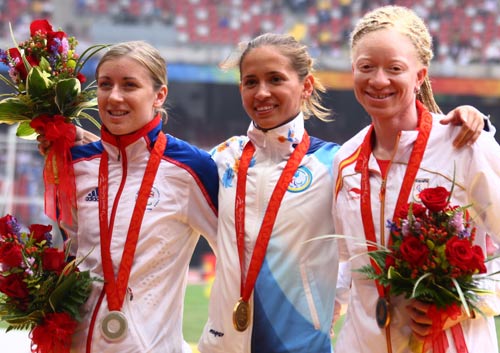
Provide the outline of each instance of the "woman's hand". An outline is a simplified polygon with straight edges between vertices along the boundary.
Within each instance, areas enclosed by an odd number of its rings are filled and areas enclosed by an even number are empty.
[[[429,317],[428,312],[432,304],[427,303],[412,299],[406,308],[411,319],[410,326],[415,337],[421,341],[425,340],[427,336],[433,334],[434,329],[432,319]],[[445,312],[442,313],[441,320],[442,324],[441,329],[445,330],[452,327],[461,322],[469,318],[467,314],[462,310],[454,319]]]
[[[461,125],[462,129],[453,141],[453,145],[457,148],[472,144],[476,141],[484,127],[487,117],[474,107],[469,105],[462,106],[459,106],[448,113],[445,118],[441,119],[441,124],[447,124],[451,123],[454,125]]]

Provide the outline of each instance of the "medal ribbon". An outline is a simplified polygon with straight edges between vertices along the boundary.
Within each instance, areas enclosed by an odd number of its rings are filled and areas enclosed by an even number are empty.
[[[281,202],[288,187],[301,161],[309,148],[310,143],[309,136],[305,130],[302,140],[292,153],[273,191],[263,219],[252,255],[246,279],[244,277],[244,259],[245,255],[244,246],[245,230],[244,226],[245,222],[245,208],[246,182],[248,169],[255,150],[254,144],[250,141],[245,145],[240,161],[238,170],[236,194],[235,205],[235,226],[241,274],[241,282],[240,291],[242,300],[248,302],[264,259],[268,244]]]
[[[407,202],[426,147],[432,126],[432,117],[430,113],[424,109],[421,103],[417,100],[417,108],[420,122],[418,135],[412,150],[411,154],[403,180],[394,212],[393,218],[398,212]],[[372,149],[372,140],[374,129],[372,125],[367,134],[363,143],[358,164],[355,169],[361,168],[361,191],[360,204],[363,226],[366,240],[376,243],[376,236],[372,213],[370,191],[369,168],[368,164]],[[380,298],[389,298],[389,287],[383,287],[378,281],[374,281]],[[392,352],[390,329],[390,324],[385,327],[387,345],[388,353]],[[370,261],[375,270],[379,273],[384,269],[380,269],[374,260],[370,257]],[[368,251],[376,250],[375,245],[367,245]],[[389,237],[389,244],[392,242]]]
[[[123,250],[122,257],[119,267],[117,278],[115,278],[110,250],[111,241],[114,219],[114,213],[117,207],[118,199],[115,199],[113,205],[112,218],[108,228],[108,155],[105,149],[103,152],[100,163],[98,184],[99,188],[99,215],[101,250],[102,263],[105,282],[104,286],[108,303],[109,311],[120,310],[123,304],[130,274],[142,221],[155,177],[163,154],[166,146],[166,136],[160,131],[147,164],[132,215],[127,235],[125,246]]]

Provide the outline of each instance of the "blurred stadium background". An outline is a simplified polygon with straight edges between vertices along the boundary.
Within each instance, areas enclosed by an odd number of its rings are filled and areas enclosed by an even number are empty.
[[[329,90],[324,97],[326,104],[333,109],[333,122],[325,123],[313,119],[307,122],[308,131],[317,137],[342,143],[370,121],[355,99],[352,90],[348,45],[348,35],[354,23],[369,9],[390,3],[411,7],[425,19],[434,38],[435,54],[431,69],[432,84],[439,104],[445,113],[457,105],[472,104],[489,116],[497,127],[500,123],[500,0],[237,0],[0,0],[0,49],[13,47],[9,24],[17,41],[28,39],[30,21],[39,18],[48,18],[52,25],[79,39],[78,52],[96,43],[114,43],[127,40],[146,40],[161,50],[168,62],[169,88],[168,106],[169,118],[166,131],[208,150],[231,135],[245,134],[249,121],[242,108],[238,90],[238,72],[222,72],[217,65],[235,50],[238,43],[264,32],[290,33],[307,45],[316,62],[317,75]],[[37,152],[35,142],[15,138],[15,128],[0,124],[0,216],[10,212],[25,224],[50,222],[43,214],[43,184],[42,179],[43,159]],[[209,279],[214,267],[207,244],[201,239],[192,263],[193,281]],[[92,78],[96,62],[92,61],[86,68],[85,74]],[[6,74],[6,67],[0,67],[0,73]]]

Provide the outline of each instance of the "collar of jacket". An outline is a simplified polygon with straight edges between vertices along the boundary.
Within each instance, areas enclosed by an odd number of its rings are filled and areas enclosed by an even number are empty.
[[[117,147],[125,148],[138,140],[143,137],[147,137],[151,143],[155,141],[158,134],[161,129],[161,115],[159,114],[148,123],[140,129],[130,134],[124,135],[114,135],[109,132],[105,126],[102,126],[101,131],[101,137],[103,141]]]
[[[252,143],[259,149],[277,149],[283,153],[289,154],[301,140],[304,133],[304,119],[301,111],[294,119],[287,123],[276,128],[265,131],[260,130],[251,123],[248,129],[247,134]]]

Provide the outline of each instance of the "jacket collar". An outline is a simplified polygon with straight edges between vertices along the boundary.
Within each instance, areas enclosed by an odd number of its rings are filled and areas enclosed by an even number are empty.
[[[110,133],[108,129],[104,126],[102,126],[101,131],[101,136],[103,141],[113,146],[118,147],[125,148],[138,140],[143,137],[146,137],[150,141],[154,141],[158,133],[161,128],[161,117],[158,113],[158,115],[143,127],[140,129],[130,134],[124,135],[114,135]]]
[[[267,151],[271,152],[278,151],[280,155],[286,155],[291,153],[295,147],[301,140],[304,133],[304,119],[301,111],[294,119],[287,123],[278,127],[265,131],[258,129],[252,122],[248,128],[247,135],[252,142],[256,146],[257,150],[261,150],[265,153]]]
[[[411,153],[411,151],[421,129],[425,126],[425,128],[431,129],[432,125],[433,116],[421,102],[417,100],[416,102],[416,106],[418,117],[418,125],[416,130],[404,130],[399,132],[399,136],[397,149],[393,161],[408,160]],[[355,169],[358,172],[360,172],[364,157],[368,159],[368,164],[370,169],[378,170],[378,163],[372,153],[372,148],[375,136],[373,125],[371,125],[360,148],[361,149],[358,157]],[[421,124],[423,120],[425,120],[426,124]]]

